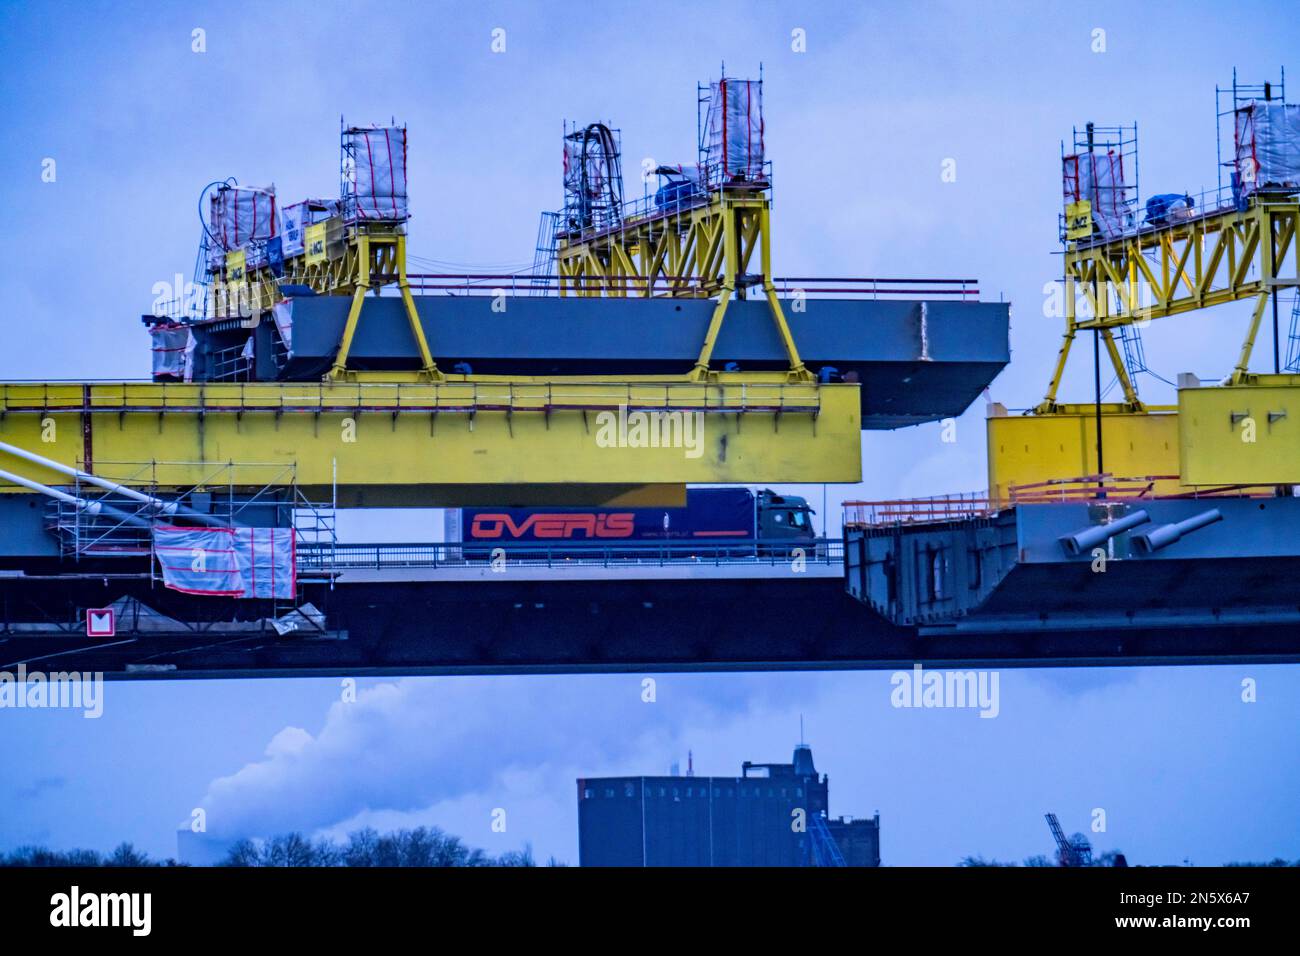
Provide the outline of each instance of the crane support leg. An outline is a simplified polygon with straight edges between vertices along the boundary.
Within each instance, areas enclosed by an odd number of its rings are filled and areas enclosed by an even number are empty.
[[[1248,367],[1256,336],[1270,296],[1270,292],[1266,289],[1258,294],[1256,306],[1245,338],[1243,342],[1239,360],[1233,371],[1232,380],[1233,384],[1240,384],[1248,374]]]
[[[338,351],[329,374],[331,378],[341,378],[347,373],[347,361],[353,339],[359,320],[366,293],[369,289],[368,275],[363,275],[359,279],[355,289]]]
[[[699,356],[690,377],[697,380],[707,377],[712,353],[730,300],[734,292],[734,288],[729,284],[723,286],[719,293],[719,300],[713,312]]]
[[[419,353],[422,374],[430,380],[438,380],[442,377],[435,364],[410,290],[406,267],[405,235],[398,235],[397,240],[397,259],[399,286],[409,324]]]
[[[789,377],[793,381],[811,380],[812,375],[807,369],[801,359],[781,306],[774,286],[767,282],[765,288],[770,308],[790,364]]]
[[[1065,367],[1075,336],[1075,326],[1071,320],[1067,326],[1048,388],[1042,402],[1034,411],[1039,414],[1048,414],[1056,407],[1056,398]]]
[[[759,236],[761,265],[764,287],[775,324],[790,363],[790,377],[792,381],[808,380],[812,378],[801,359],[772,281],[772,273],[770,247],[770,211],[765,205],[760,211],[757,226]]]

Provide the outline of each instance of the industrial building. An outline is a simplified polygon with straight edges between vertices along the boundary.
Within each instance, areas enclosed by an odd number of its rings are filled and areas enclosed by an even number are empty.
[[[756,764],[745,761],[740,777],[695,777],[689,770],[686,776],[588,778],[577,780],[579,816],[579,861],[582,866],[638,867],[643,866],[707,867],[712,866],[880,866],[879,816],[858,820],[829,818],[829,778],[816,772],[810,746],[799,744],[790,764]]]

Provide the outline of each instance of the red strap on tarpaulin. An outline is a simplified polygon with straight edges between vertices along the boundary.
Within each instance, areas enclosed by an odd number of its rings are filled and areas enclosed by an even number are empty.
[[[385,128],[385,136],[388,155],[390,179],[390,200],[393,208],[393,212],[395,219],[397,216],[397,209],[395,201],[395,170],[391,148],[391,142],[389,130]]]

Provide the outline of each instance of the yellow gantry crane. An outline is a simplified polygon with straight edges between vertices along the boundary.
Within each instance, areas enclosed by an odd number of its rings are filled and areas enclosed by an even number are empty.
[[[259,315],[285,298],[284,288],[305,288],[318,295],[351,296],[351,304],[338,352],[327,377],[334,380],[418,381],[437,382],[445,379],[434,362],[410,287],[407,270],[405,225],[391,222],[345,224],[343,216],[338,214],[306,226],[303,252],[285,259],[278,275],[268,264],[256,269],[247,268],[245,251],[237,250],[227,254],[225,269],[216,275],[209,301],[209,318]],[[368,373],[348,368],[348,360],[367,294],[392,284],[398,286],[421,366],[412,373],[392,372]]]
[[[1294,192],[1266,192],[1250,195],[1240,208],[1231,207],[1109,238],[1069,239],[1064,258],[1065,335],[1044,400],[1036,410],[1043,414],[1055,409],[1058,388],[1076,333],[1096,329],[1101,335],[1128,408],[1139,412],[1143,407],[1115,339],[1115,331],[1126,326],[1143,326],[1157,318],[1180,315],[1231,302],[1254,299],[1255,307],[1230,378],[1237,385],[1250,378],[1249,363],[1266,309],[1279,290],[1298,287],[1295,250],[1300,204]],[[1086,304],[1086,316],[1078,316],[1079,301]]]
[[[716,298],[717,302],[697,359],[688,377],[696,382],[710,378],[709,365],[730,301],[757,286],[765,297],[789,363],[787,381],[815,381],[811,372],[803,364],[772,280],[768,184],[761,180],[725,183],[715,190],[666,201],[660,209],[640,211],[616,224],[588,235],[578,231],[559,237],[557,253],[561,295],[656,296]],[[759,271],[750,275],[751,264]]]
[[[1036,485],[1106,472],[1112,476],[1151,478],[1154,492],[1184,491],[1207,486],[1286,486],[1300,482],[1300,377],[1279,368],[1276,326],[1273,374],[1249,370],[1265,311],[1282,290],[1300,290],[1300,171],[1261,165],[1262,136],[1289,136],[1300,130],[1300,108],[1274,96],[1272,86],[1236,87],[1230,109],[1219,114],[1233,119],[1232,182],[1199,196],[1168,194],[1148,199],[1144,222],[1137,219],[1136,126],[1076,130],[1073,152],[1063,155],[1065,209],[1062,218],[1064,335],[1043,400],[1026,416],[1010,416],[994,405],[988,424],[990,494],[1005,503],[1010,485]],[[1234,363],[1221,384],[1203,388],[1199,381],[1180,381],[1177,406],[1151,406],[1141,401],[1125,353],[1140,346],[1136,331],[1152,321],[1240,301],[1253,301],[1254,307]],[[1057,393],[1077,334],[1093,330],[1097,352],[1104,350],[1123,398],[1116,403],[1062,404]],[[1097,389],[1100,393],[1101,358],[1098,354]]]

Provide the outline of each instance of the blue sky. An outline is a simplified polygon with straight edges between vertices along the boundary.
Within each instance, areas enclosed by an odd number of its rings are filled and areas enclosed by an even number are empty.
[[[607,118],[622,128],[626,169],[693,158],[696,80],[765,69],[768,151],[775,168],[774,255],[778,274],[979,277],[986,298],[1011,300],[1013,365],[991,386],[992,397],[1014,408],[1035,404],[1045,387],[1061,324],[1043,315],[1043,288],[1058,272],[1059,143],[1075,123],[1139,123],[1142,196],[1215,184],[1214,83],[1275,78],[1280,64],[1295,70],[1300,27],[1288,4],[738,4],[542,4],[341,4],[0,4],[8,146],[0,157],[0,261],[7,263],[0,378],[135,378],[148,374],[148,342],[139,323],[156,283],[193,268],[198,190],[215,178],[275,184],[283,201],[337,189],[337,122],[399,119],[410,126],[411,249],[451,271],[511,268],[531,260],[538,210],[558,206],[561,120]],[[820,770],[830,774],[833,812],[881,815],[886,863],[950,864],[969,852],[1014,859],[1049,849],[1042,812],[1055,809],[1068,830],[1085,829],[1092,808],[1106,808],[1109,828],[1094,844],[1124,849],[1136,863],[1300,856],[1296,795],[1300,790],[1300,667],[1211,668],[1003,672],[1001,716],[890,708],[888,674],[662,676],[656,704],[641,704],[639,676],[363,680],[360,701],[343,706],[336,680],[111,684],[100,721],[69,713],[0,711],[0,848],[28,842],[105,848],[127,838],[156,854],[174,853],[174,827],[205,805],[212,831],[436,823],[494,852],[531,842],[541,854],[576,860],[575,776],[661,772],[693,750],[698,773],[734,774],[742,760],[786,759],[803,713]],[[936,425],[864,435],[865,484],[827,490],[828,501],[984,488],[983,402],[976,402],[949,445]],[[1207,378],[1229,372],[1247,315],[1228,307],[1146,329],[1147,360],[1166,379],[1191,370]],[[357,534],[433,533],[437,519],[353,522]],[[1066,376],[1063,398],[1088,399],[1091,370],[1081,361]],[[1145,377],[1143,397],[1168,402],[1170,390]],[[1258,703],[1240,701],[1244,677],[1259,681]],[[493,808],[508,809],[507,833],[490,832]],[[191,51],[193,29],[206,30],[206,53]],[[943,160],[956,160],[957,182],[940,180]],[[505,29],[505,53],[491,52],[493,29]],[[806,53],[791,51],[793,29],[805,30]],[[56,160],[56,182],[41,182],[44,159]],[[1106,52],[1092,52],[1096,28],[1105,30]],[[822,489],[802,488],[819,508]]]

